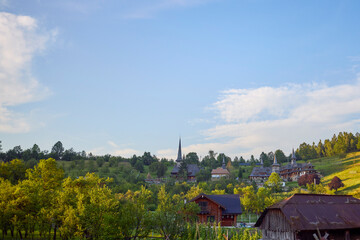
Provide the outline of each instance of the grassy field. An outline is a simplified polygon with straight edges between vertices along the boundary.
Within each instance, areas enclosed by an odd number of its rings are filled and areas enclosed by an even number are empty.
[[[321,180],[323,184],[327,184],[331,181],[334,176],[338,176],[343,182],[345,186],[339,189],[335,194],[349,194],[354,196],[360,198],[360,152],[353,152],[355,153],[350,153],[345,156],[341,157],[328,157],[324,158],[314,159],[310,161],[314,166],[316,170],[320,172],[324,176],[325,177]]]

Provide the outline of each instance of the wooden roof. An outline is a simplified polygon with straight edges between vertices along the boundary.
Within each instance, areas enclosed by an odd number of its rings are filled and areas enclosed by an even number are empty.
[[[360,228],[360,200],[348,195],[333,195],[311,194],[294,194],[293,196],[271,206],[264,211],[256,223],[254,227],[261,227],[262,222],[266,214],[271,214],[271,210],[279,210],[283,213],[293,230],[307,230],[343,229]]]
[[[220,167],[219,168],[213,169],[211,173],[212,174],[229,174],[229,172],[226,168],[224,169]]]

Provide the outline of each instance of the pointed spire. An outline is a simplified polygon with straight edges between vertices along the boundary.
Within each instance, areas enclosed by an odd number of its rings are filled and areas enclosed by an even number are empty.
[[[223,155],[223,159],[222,166],[223,169],[226,169],[225,161],[225,157],[224,156],[226,155]]]
[[[151,176],[150,171],[147,175],[147,179],[152,179]]]
[[[292,150],[291,164],[293,164],[291,165],[296,164],[296,158],[294,150],[294,147]]]
[[[263,165],[263,159],[261,155],[260,158],[260,164]]]
[[[177,162],[181,162],[182,160],[181,144],[181,138],[179,138],[179,141],[178,154],[176,161]]]
[[[274,163],[272,165],[272,172],[279,172],[280,168],[280,164],[278,164],[277,159],[275,153],[274,155]]]
[[[274,161],[273,165],[278,165],[277,161],[276,154],[274,154]]]

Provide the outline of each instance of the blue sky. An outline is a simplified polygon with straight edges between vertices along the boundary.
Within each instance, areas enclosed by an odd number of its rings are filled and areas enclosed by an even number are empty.
[[[357,132],[360,124],[360,60],[359,1],[328,1],[186,0],[84,0],[80,1],[1,0],[0,7],[0,138],[4,151],[19,145],[25,150],[35,143],[48,151],[60,139],[66,149],[73,147],[77,151],[85,150],[94,154],[107,154],[129,156],[149,151],[159,157],[175,158],[179,135],[181,136],[185,153],[193,151],[204,157],[210,149],[231,156],[258,157],[260,153],[282,149],[287,155],[302,142],[317,142],[341,131]]]

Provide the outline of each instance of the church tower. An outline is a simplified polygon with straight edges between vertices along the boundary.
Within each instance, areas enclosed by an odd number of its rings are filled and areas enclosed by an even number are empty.
[[[180,166],[181,161],[182,163],[182,158],[181,143],[181,138],[179,138],[179,141],[178,154],[176,161],[177,166]]]
[[[222,169],[226,169],[225,160],[224,156],[223,156]]]
[[[274,153],[274,163],[272,165],[272,172],[276,172],[279,173],[280,167],[280,166],[277,161],[276,155]]]
[[[296,157],[294,151],[294,149],[292,149],[291,163],[291,165],[295,165],[296,163]]]

